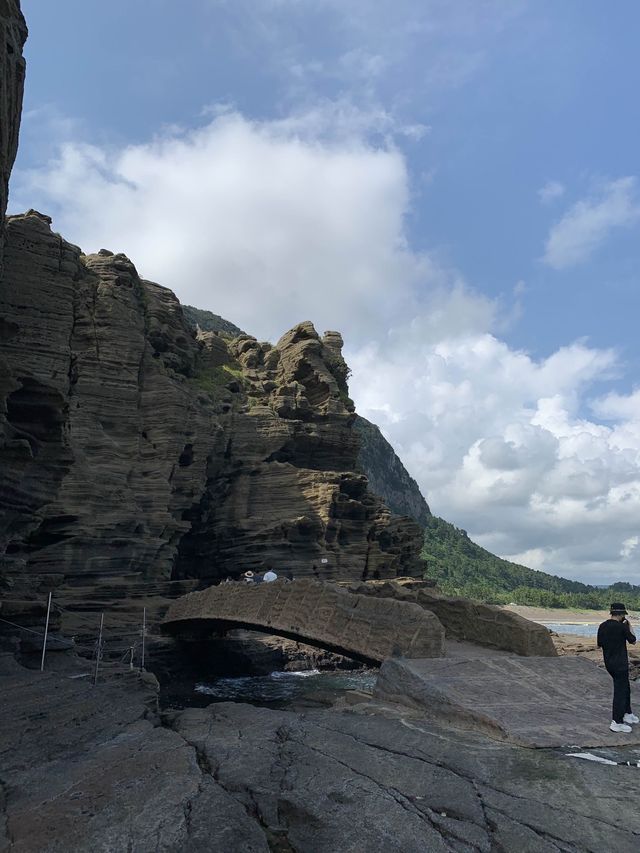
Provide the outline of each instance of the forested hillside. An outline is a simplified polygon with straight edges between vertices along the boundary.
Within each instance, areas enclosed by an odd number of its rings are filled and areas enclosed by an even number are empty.
[[[570,607],[594,609],[607,609],[612,600],[622,599],[629,608],[640,609],[640,587],[622,581],[604,589],[531,569],[497,557],[470,540],[466,532],[435,516],[431,516],[426,520],[424,545],[422,556],[426,563],[425,575],[436,580],[440,589],[448,594],[461,595],[496,604],[513,603],[547,607]]]

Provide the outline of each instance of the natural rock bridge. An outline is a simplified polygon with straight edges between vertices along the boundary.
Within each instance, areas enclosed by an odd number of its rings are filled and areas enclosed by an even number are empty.
[[[340,653],[370,663],[380,663],[387,658],[398,655],[409,658],[439,657],[443,655],[445,631],[440,621],[434,614],[415,603],[355,594],[328,583],[306,580],[288,582],[280,581],[258,584],[225,583],[185,595],[171,605],[163,621],[163,631],[177,636],[227,631],[238,627],[275,634]]]

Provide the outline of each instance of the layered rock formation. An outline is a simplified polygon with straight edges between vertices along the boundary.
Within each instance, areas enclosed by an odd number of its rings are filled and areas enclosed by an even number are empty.
[[[17,0],[1,0],[0,5],[0,281],[2,276],[2,257],[4,226],[4,218],[7,206],[9,177],[16,156],[25,76],[25,64],[22,54],[22,50],[27,37],[27,28]],[[0,325],[0,336],[3,329]]]
[[[404,582],[354,583],[346,585],[350,591],[359,594],[414,603],[436,615],[445,628],[447,637],[454,640],[470,642],[475,645],[510,651],[523,656],[555,657],[557,653],[549,631],[545,626],[526,619],[515,613],[497,606],[480,603],[469,599],[445,596],[427,587],[425,583],[409,581]]]
[[[180,636],[188,635],[193,631],[225,631],[238,627],[264,629],[306,643],[314,644],[369,663],[380,663],[391,654],[411,658],[441,657],[444,653],[444,629],[436,616],[413,602],[405,602],[390,598],[378,598],[354,594],[335,585],[307,580],[288,583],[281,581],[259,584],[226,583],[188,594],[172,603],[163,621],[163,629]]]
[[[35,211],[8,218],[0,299],[2,374],[0,378],[0,575],[15,597],[28,598],[52,588],[64,591],[66,605],[103,610],[109,599],[172,593],[171,583],[192,579],[205,584],[270,564],[301,577],[361,579],[419,573],[420,529],[411,519],[396,517],[368,487],[367,478],[356,470],[358,443],[339,334],[331,331],[321,338],[309,322],[296,326],[274,346],[243,334],[234,338],[212,332],[193,333],[174,294],[141,278],[127,257],[105,250],[87,256],[51,230],[49,218]]]

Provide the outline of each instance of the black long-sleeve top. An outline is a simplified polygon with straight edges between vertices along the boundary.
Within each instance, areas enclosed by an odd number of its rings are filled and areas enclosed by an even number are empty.
[[[604,662],[607,669],[614,671],[628,669],[627,642],[635,644],[636,639],[627,622],[623,622],[613,619],[609,619],[599,625],[597,636],[597,644],[603,651]]]

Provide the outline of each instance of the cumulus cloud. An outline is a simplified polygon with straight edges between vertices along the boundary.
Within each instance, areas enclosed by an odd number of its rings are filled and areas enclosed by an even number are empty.
[[[640,412],[636,396],[611,395],[592,403],[594,409],[616,419],[612,425],[584,417],[593,383],[610,379],[618,361],[613,351],[593,349],[580,341],[540,360],[512,349],[489,332],[475,331],[433,342],[406,336],[396,353],[383,353],[376,344],[351,355],[353,370],[352,390],[361,412],[380,425],[418,481],[436,513],[469,530],[482,545],[499,554],[540,569],[598,582],[623,578],[639,582],[634,544],[640,511]]]
[[[640,218],[640,203],[636,194],[636,177],[630,176],[604,183],[595,194],[574,204],[551,229],[545,247],[544,262],[555,269],[564,269],[586,261],[605,241],[614,230],[634,225]]]
[[[40,205],[54,213],[57,228],[88,252],[104,247],[127,253],[137,264],[142,275],[172,287],[184,301],[212,308],[259,335],[271,338],[300,319],[310,318],[322,328],[348,327],[354,335],[380,333],[395,316],[413,313],[417,283],[434,274],[427,260],[408,250],[402,223],[410,200],[405,162],[389,138],[389,119],[381,111],[363,114],[339,104],[278,121],[252,122],[233,112],[219,115],[198,130],[170,132],[146,144],[111,150],[67,141],[47,167],[19,175],[12,199]],[[366,141],[374,133],[379,143]]]
[[[437,513],[465,528],[486,548],[554,572],[598,581],[623,577],[633,569],[640,502],[640,392],[627,396],[612,393],[592,400],[594,383],[603,383],[618,369],[616,353],[577,341],[538,361],[495,336],[501,320],[496,304],[474,291],[456,271],[429,255],[412,251],[404,226],[411,199],[407,163],[394,142],[393,123],[383,111],[357,112],[343,104],[329,105],[279,121],[251,121],[234,111],[216,112],[197,130],[174,129],[145,144],[113,149],[67,141],[45,167],[17,176],[13,198],[54,214],[56,227],[88,251],[104,247],[129,254],[143,275],[172,287],[184,301],[218,312],[260,337],[275,338],[300,319],[313,319],[320,331],[335,327],[344,333],[353,374],[351,390],[361,413],[380,424]]]

